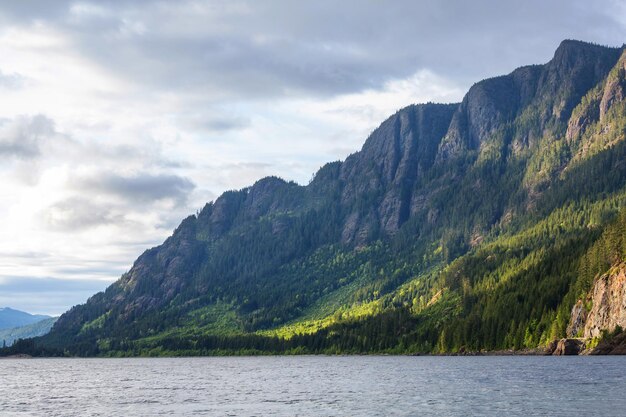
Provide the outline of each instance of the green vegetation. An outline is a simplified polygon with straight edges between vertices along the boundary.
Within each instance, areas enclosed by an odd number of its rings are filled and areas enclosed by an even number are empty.
[[[184,220],[165,244],[145,252],[119,281],[61,317],[51,333],[42,338],[18,342],[3,353],[124,356],[334,353],[422,353],[534,348],[564,336],[572,306],[591,288],[594,278],[626,257],[626,84],[620,49],[565,41],[549,64],[522,68],[506,76],[476,83],[461,104],[411,106],[396,113],[372,133],[360,152],[321,168],[307,187],[270,177],[240,191],[229,191],[199,213]]]
[[[52,317],[48,318],[42,319],[34,323],[10,329],[0,329],[0,343],[5,346],[10,346],[15,340],[30,338],[40,336],[48,333],[57,319],[56,317]]]

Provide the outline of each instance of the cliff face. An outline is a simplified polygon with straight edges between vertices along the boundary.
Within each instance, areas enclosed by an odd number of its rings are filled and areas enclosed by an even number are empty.
[[[573,145],[581,145],[577,147],[580,154],[585,154],[598,140],[597,136],[606,135],[617,128],[614,118],[610,111],[618,112],[626,96],[626,54],[623,53],[616,64],[605,79],[588,92],[580,103],[574,110],[568,124],[566,139]]]
[[[569,323],[566,331],[568,337],[576,337],[582,334],[584,330],[588,315],[588,313],[584,305],[582,300],[578,300],[571,310],[570,322]]]
[[[431,104],[410,106],[401,110],[380,125],[366,141],[361,151],[350,156],[340,167],[339,180],[343,188],[341,199],[342,205],[354,207],[344,220],[341,237],[341,242],[361,246],[379,235],[394,235],[409,218],[422,216],[429,224],[441,221],[442,210],[432,204],[439,194],[467,174],[466,169],[477,161],[505,161],[513,155],[528,159],[542,137],[562,135],[574,109],[589,90],[602,81],[616,64],[622,50],[568,40],[561,43],[552,60],[546,64],[522,67],[509,74],[480,81],[471,87],[460,104]],[[602,100],[605,113],[620,96],[619,82],[608,80],[607,85],[607,98]],[[354,203],[365,198],[372,202],[367,207]],[[572,122],[572,131],[577,127],[582,122]],[[600,101],[595,112],[600,114]],[[507,211],[500,206],[497,211]]]
[[[551,61],[544,65],[527,66],[517,69],[510,74],[481,81],[470,89],[454,115],[448,131],[440,146],[438,161],[465,154],[469,150],[479,149],[489,143],[495,134],[508,128],[513,130],[503,145],[516,153],[533,146],[548,130],[557,134],[563,122],[567,123],[574,108],[585,94],[606,76],[614,65],[621,51],[616,48],[607,48],[575,41],[566,40],[562,42]]]
[[[621,263],[597,278],[591,290],[584,301],[579,299],[572,309],[570,320],[567,330],[568,337],[574,337],[581,336],[585,338],[593,338],[600,337],[603,331],[612,332],[618,327],[626,328],[626,263]],[[586,306],[591,306],[588,310]]]
[[[274,177],[261,179],[246,189],[226,192],[196,215],[188,217],[161,246],[146,251],[117,283],[61,316],[48,339],[63,345],[68,340],[134,339],[184,326],[190,312],[219,304],[231,306],[239,331],[265,330],[303,317],[316,307],[327,315],[349,303],[369,303],[397,289],[435,263],[448,264],[472,248],[479,248],[486,236],[497,237],[509,223],[519,228],[522,214],[545,193],[544,210],[561,208],[578,198],[594,199],[623,187],[621,177],[609,184],[603,170],[565,171],[582,148],[593,141],[598,151],[615,152],[607,146],[624,138],[606,138],[598,123],[612,123],[612,132],[620,131],[614,120],[625,97],[623,50],[564,40],[549,63],[519,68],[510,74],[477,82],[459,104],[424,104],[408,106],[385,120],[366,140],[361,150],[343,160],[324,165],[306,187]],[[620,277],[599,280],[592,296],[594,309],[587,312],[582,301],[574,307],[568,334],[595,334],[601,329],[624,324],[623,301],[617,294]],[[436,277],[425,277],[408,300],[388,302],[385,308],[412,305],[431,298],[430,289],[439,285]],[[523,334],[524,316],[498,328],[493,323],[490,338],[503,337],[507,331]],[[451,291],[466,291],[483,276],[458,276],[449,279]],[[588,182],[589,186],[577,194],[560,190],[562,177],[577,175],[572,182]],[[561,292],[530,312],[554,309]],[[532,242],[508,252],[529,254]],[[541,298],[536,294],[531,297],[515,295],[512,302]],[[495,257],[486,255],[480,263],[489,266]],[[553,287],[567,291],[567,283]],[[489,283],[488,288],[509,288]],[[593,138],[585,136],[588,129],[594,132]],[[601,167],[609,171],[615,167],[605,164]],[[531,215],[545,216],[536,209]],[[469,309],[474,298],[462,307]],[[480,311],[471,317],[485,317]],[[622,163],[617,155],[615,165]]]
[[[626,329],[626,264],[620,264],[608,273],[599,277],[594,286],[590,295],[591,309],[588,313],[584,328],[584,337],[587,338],[599,337],[604,329],[611,332],[618,326]]]
[[[341,165],[339,179],[342,185],[341,205],[350,209],[343,224],[341,239],[343,243],[362,245],[376,235],[375,230],[381,230],[387,234],[394,234],[419,208],[419,197],[416,192],[417,184],[430,170],[434,163],[440,142],[449,126],[452,115],[459,105],[426,104],[411,106],[401,110],[381,124],[371,135],[365,143],[361,151],[348,157]],[[371,199],[371,205],[365,207],[356,202],[365,198]]]

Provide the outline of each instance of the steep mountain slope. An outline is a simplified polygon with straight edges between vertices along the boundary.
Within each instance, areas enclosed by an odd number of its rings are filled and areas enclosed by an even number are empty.
[[[409,106],[395,113],[370,135],[360,152],[321,168],[307,187],[270,177],[240,191],[229,191],[183,222],[163,245],[146,251],[120,280],[60,317],[50,334],[31,343],[76,354],[213,353],[221,351],[439,351],[533,347],[565,335],[581,260],[626,202],[624,62],[623,48],[609,48],[576,41],[563,41],[548,64],[520,68],[507,75],[475,83],[460,104],[426,104]]]
[[[40,315],[32,315],[28,313],[6,307],[4,308],[0,308],[0,329],[8,329],[22,326],[38,322],[39,321],[50,318],[50,316]]]

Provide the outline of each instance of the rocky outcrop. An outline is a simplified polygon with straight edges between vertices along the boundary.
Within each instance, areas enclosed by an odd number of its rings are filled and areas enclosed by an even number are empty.
[[[618,326],[626,329],[626,264],[622,263],[597,279],[589,296],[592,306],[588,314],[584,329],[584,337],[589,338],[599,337],[604,330],[611,332]]]
[[[585,99],[582,104],[575,108],[569,121],[566,133],[566,139],[570,144],[579,139],[589,126],[598,121],[600,117],[600,109],[601,93],[600,89],[595,89],[586,95]]]
[[[626,51],[621,56],[616,64],[603,81],[587,93],[579,105],[575,108],[569,121],[566,133],[566,138],[570,143],[580,139],[583,133],[595,123],[602,122],[609,111],[615,104],[623,102],[626,97]],[[603,126],[604,130],[611,127]]]
[[[590,355],[626,355],[626,332],[622,332],[611,336],[600,341],[597,346],[590,351],[589,352]]]
[[[352,212],[346,216],[343,230],[341,235],[343,243],[358,245],[365,243],[378,230],[390,235],[394,234],[410,216],[412,212],[412,204],[416,181],[432,167],[441,140],[449,126],[452,115],[459,104],[429,104],[410,106],[399,111],[381,124],[368,138],[361,151],[350,156],[341,165],[339,178],[343,185],[341,205],[345,207],[352,207]],[[367,201],[372,205],[365,207],[359,201]]]
[[[603,338],[598,346],[587,350],[583,354],[626,354],[626,333],[620,333],[617,338],[613,333],[619,333],[621,329],[626,328],[626,262],[614,266],[611,270],[597,278],[591,290],[584,300],[580,300],[573,306],[567,330],[568,339],[562,339],[554,349],[554,354],[563,354],[567,351],[573,352],[575,348],[573,340],[591,340],[595,338]],[[579,353],[585,348],[581,346]],[[609,335],[608,340],[604,335]]]
[[[204,226],[208,234],[205,238],[216,238],[228,232],[237,223],[256,220],[270,213],[280,213],[301,205],[304,194],[304,188],[293,182],[287,182],[277,177],[266,177],[256,182],[253,186],[237,191],[228,191],[223,194],[213,203],[208,203],[198,215],[198,222]]]
[[[211,236],[218,236],[226,233],[231,227],[245,199],[246,195],[246,191],[227,191],[212,203],[208,203],[198,215],[198,220],[208,225]]]
[[[572,309],[569,323],[566,332],[568,337],[575,337],[580,336],[584,329],[587,318],[587,312],[584,305],[582,300],[578,300]]]
[[[577,355],[585,348],[585,344],[582,339],[566,338],[558,341],[555,349],[552,354],[556,356]]]
[[[523,149],[530,147],[541,137],[548,126],[569,120],[573,109],[587,92],[603,79],[615,64],[621,52],[621,48],[607,48],[578,41],[566,40],[560,44],[551,61],[544,65],[527,66],[517,69],[510,74],[481,81],[471,88],[455,113],[447,133],[440,146],[436,161],[441,162],[463,154],[468,150],[477,150],[492,138],[491,136],[508,124],[527,126],[519,131],[514,131],[510,146],[514,153],[518,153]],[[587,115],[583,115],[579,123],[585,123]],[[533,125],[532,130],[526,127]]]
[[[496,130],[502,127],[503,123],[512,120],[519,110],[520,92],[515,82],[514,74],[484,80],[472,86],[464,98],[453,118],[448,131],[439,150],[438,159],[444,160],[466,149],[477,149],[484,140]]]
[[[419,213],[424,214],[433,208],[423,204],[431,199],[420,180],[432,173],[431,167],[438,168],[451,184],[455,179],[457,165],[446,163],[459,157],[467,158],[474,151],[487,154],[493,149],[499,150],[510,148],[516,153],[533,146],[542,135],[547,127],[568,121],[574,107],[587,92],[605,77],[618,60],[621,48],[608,48],[576,41],[563,41],[548,64],[522,67],[507,75],[486,79],[473,85],[459,104],[426,104],[410,106],[399,111],[381,124],[368,138],[361,151],[350,156],[340,166],[339,179],[343,186],[341,198],[342,207],[350,206],[352,211],[347,214],[341,236],[342,243],[359,246],[383,235],[394,235],[407,220]],[[431,184],[430,194],[436,194],[439,184]],[[518,125],[522,127],[505,134],[508,127]],[[598,113],[599,98],[595,108]]]
[[[603,79],[615,64],[622,52],[621,48],[606,48],[601,46],[573,40],[565,40],[560,45],[550,63],[546,65],[546,69],[538,83],[538,94],[549,101],[552,105],[552,113],[558,120],[567,121],[573,109],[587,92]]]
[[[600,104],[600,121],[605,116],[609,109],[614,103],[623,101],[626,97],[626,53],[624,53],[616,65],[607,78],[607,79]]]

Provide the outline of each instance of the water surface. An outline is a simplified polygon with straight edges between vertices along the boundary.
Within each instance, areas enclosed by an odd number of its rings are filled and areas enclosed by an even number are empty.
[[[52,359],[0,360],[0,416],[155,416],[159,415],[256,416],[461,416],[473,415],[490,416],[514,415],[523,416],[626,415],[626,357],[475,357],[298,356],[290,357],[165,358],[101,359]]]

